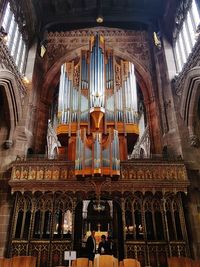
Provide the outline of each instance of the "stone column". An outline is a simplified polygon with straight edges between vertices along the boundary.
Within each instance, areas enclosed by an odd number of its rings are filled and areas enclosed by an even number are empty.
[[[9,227],[10,215],[11,209],[11,205],[8,200],[10,195],[8,191],[7,182],[5,181],[0,181],[0,189],[1,187],[0,194],[0,257],[5,257],[6,255],[6,247],[8,239],[9,237],[10,239]]]

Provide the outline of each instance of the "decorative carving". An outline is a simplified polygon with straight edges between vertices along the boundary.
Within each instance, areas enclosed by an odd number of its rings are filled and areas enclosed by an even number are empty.
[[[24,97],[26,93],[26,89],[23,82],[23,78],[14,62],[13,58],[12,58],[8,49],[5,43],[1,41],[0,44],[0,67],[3,69],[7,69],[11,71],[15,76],[15,77],[17,84],[18,88],[22,98]]]
[[[121,179],[124,180],[159,180],[159,181],[163,180],[178,181],[176,180],[183,181],[187,181],[187,175],[185,167],[183,164],[174,164],[166,163],[168,164],[158,163],[156,165],[155,161],[153,164],[151,161],[151,164],[146,162],[145,164],[143,163],[139,163],[135,164],[129,163],[128,166],[122,164],[121,169]]]
[[[200,140],[199,139],[196,135],[192,135],[191,137],[190,135],[189,141],[191,146],[197,148],[198,148],[200,144]]]
[[[24,179],[28,179],[28,169],[26,166],[24,169],[23,167],[22,176],[21,178]]]
[[[10,181],[9,182],[13,191],[33,191],[42,190],[54,192],[58,190],[63,190],[63,188],[67,188],[68,190],[89,192],[95,190],[91,185],[91,180],[86,179],[84,183],[75,178],[74,162],[61,161],[55,160],[32,160],[18,160],[14,163]],[[148,190],[155,190],[155,188],[162,191],[164,188],[170,192],[175,189],[186,193],[189,183],[185,166],[181,161],[173,162],[166,162],[155,160],[149,160],[138,161],[137,159],[121,163],[121,175],[118,181],[110,180],[109,188],[109,192],[122,191],[129,189],[130,190],[143,190],[147,185]],[[108,191],[108,185],[104,184],[103,183],[101,191]],[[101,181],[107,177],[99,177],[100,181]]]
[[[29,174],[28,179],[32,179],[30,180],[34,179],[32,180],[36,179],[36,169],[32,169],[30,166],[29,170]]]
[[[52,170],[48,168],[47,168],[45,172],[45,179],[50,180],[51,180],[52,176]]]
[[[35,179],[39,180],[43,179],[44,172],[42,168],[38,168],[37,173],[37,178]]]
[[[12,173],[13,179],[18,179],[16,180],[20,179],[21,175],[20,173],[20,169],[17,169],[13,168],[13,172]]]
[[[147,69],[151,69],[150,51],[148,41],[148,36],[147,32],[143,31],[135,31],[114,29],[110,29],[102,27],[87,29],[71,31],[67,32],[49,32],[47,38],[48,42],[47,49],[47,58],[49,67],[53,64],[60,58],[67,54],[67,52],[71,51],[75,49],[79,49],[82,47],[88,47],[89,39],[92,35],[98,34],[103,35],[108,46],[113,47],[123,53],[130,54],[134,55],[143,65]]]
[[[61,171],[61,179],[66,180],[67,180],[68,176],[68,171],[69,170],[65,169]]]
[[[52,124],[50,120],[48,122],[47,139],[47,143],[48,157],[49,159],[53,159],[56,158],[57,154],[58,147],[60,147],[61,146],[59,140],[58,142],[58,137],[57,137],[55,129],[52,126]]]
[[[187,72],[191,69],[196,66],[199,66],[200,58],[200,36],[199,36],[197,41],[195,45],[192,50],[191,54],[189,55],[188,59],[183,68],[181,72],[173,79],[172,84],[174,88],[176,94],[179,98],[180,99],[184,87],[185,81],[187,77]]]
[[[123,86],[122,85],[121,77],[122,77],[121,73],[121,69],[119,64],[116,64],[115,67],[115,78],[116,86],[121,87],[119,86]]]
[[[70,164],[60,161],[47,160],[45,161],[43,160],[39,161],[36,159],[35,161],[31,160],[32,161],[21,159],[17,159],[12,171],[12,180],[18,180],[27,179],[32,181],[35,180],[66,180],[71,179],[71,180],[75,178],[74,168],[73,163],[69,165]],[[54,167],[52,167],[52,162],[54,162]]]
[[[6,149],[10,149],[12,147],[13,143],[13,141],[11,140],[6,140],[4,144],[5,148]]]
[[[149,127],[147,126],[143,134],[138,140],[135,145],[131,155],[130,155],[129,159],[136,158],[142,158],[146,157],[145,158],[150,156],[150,142]],[[146,153],[141,155],[141,149],[145,151]]]
[[[58,170],[57,168],[53,170],[52,175],[52,179],[54,180],[58,180],[59,178],[59,168]]]
[[[74,83],[73,81],[74,86],[78,88],[79,86],[79,84],[80,80],[79,82],[80,74],[80,65],[79,64],[75,66],[74,69]]]

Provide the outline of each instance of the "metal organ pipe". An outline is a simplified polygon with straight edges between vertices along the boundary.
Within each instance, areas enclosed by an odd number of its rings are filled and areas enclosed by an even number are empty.
[[[114,52],[110,49],[106,51],[106,55],[104,55],[104,41],[101,36],[91,37],[90,51],[82,51],[80,58],[68,63],[62,65],[61,69],[58,100],[58,116],[59,122],[70,125],[64,128],[60,127],[60,129],[67,129],[69,137],[71,133],[72,138],[76,138],[76,152],[75,169],[77,170],[77,175],[85,175],[89,173],[97,175],[102,171],[102,175],[111,171],[112,175],[118,175],[119,165],[119,136],[125,138],[125,130],[131,132],[134,127],[126,127],[126,124],[131,124],[136,123],[137,103],[137,96],[136,81],[133,64],[113,55]],[[97,124],[101,119],[101,124]],[[104,61],[106,56],[106,65]],[[105,167],[103,171],[100,168]]]
[[[133,64],[129,62],[128,67],[128,71],[126,79],[124,81],[123,85],[124,89],[124,93],[125,101],[124,106],[126,123],[136,123],[136,119],[135,114],[137,114],[137,97],[136,80],[134,70],[134,66]]]
[[[81,90],[83,89],[86,90],[88,89],[88,67],[87,58],[87,54],[83,52],[81,56]],[[82,94],[82,92],[81,91],[77,93],[81,94],[79,95],[80,101],[79,106],[80,104],[80,122],[87,122],[89,118],[88,108],[89,102],[88,98],[86,98],[86,96]]]
[[[100,139],[100,135],[98,132],[95,136],[94,151],[94,169],[99,169],[101,166],[101,150]]]
[[[77,131],[76,146],[76,153],[75,168],[77,170],[81,170],[82,168],[83,151],[83,143],[81,139],[81,130],[79,130]]]
[[[81,89],[88,89],[88,66],[86,56],[85,54],[82,54],[81,67]]]
[[[111,145],[112,149],[112,169],[115,170],[119,170],[120,166],[119,165],[119,143],[118,132],[119,131],[115,130],[113,132],[113,136],[112,147]]]
[[[132,99],[133,103],[134,117],[135,123],[138,123],[137,119],[136,115],[137,117],[138,108],[137,93],[137,87],[135,73],[134,68],[134,64],[131,64],[131,66],[132,80],[131,78],[132,85],[131,85],[133,89],[132,92]]]
[[[60,82],[59,87],[58,104],[58,117],[59,123],[62,123],[63,118],[64,106],[64,95],[65,91],[64,90],[65,86],[64,88],[65,80],[65,66],[64,63],[61,67]]]
[[[106,65],[106,88],[109,89],[113,89],[114,74],[113,65],[113,56],[114,55],[110,54],[108,56],[108,61]]]
[[[100,46],[100,42],[101,37],[97,36],[94,43],[90,56],[90,108],[95,107],[104,107],[104,89],[105,91],[104,84],[104,55],[101,47]]]
[[[100,79],[101,83],[100,82],[102,97],[102,105],[104,108],[105,102],[105,80],[104,65],[104,54],[102,54],[101,57],[101,75]]]

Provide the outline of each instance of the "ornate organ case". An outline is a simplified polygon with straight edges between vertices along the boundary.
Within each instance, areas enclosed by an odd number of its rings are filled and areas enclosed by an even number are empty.
[[[106,49],[104,38],[99,35],[91,37],[88,51],[82,51],[80,56],[72,61],[64,64],[61,67],[58,102],[57,123],[57,136],[61,143],[59,150],[59,154],[64,154],[70,160],[75,161],[75,172],[77,176],[92,176],[96,175],[117,176],[120,174],[120,160],[126,160],[128,155],[128,149],[127,138],[132,139],[133,141],[137,139],[139,132],[137,118],[137,90],[136,81],[133,64],[115,56],[112,50]]]

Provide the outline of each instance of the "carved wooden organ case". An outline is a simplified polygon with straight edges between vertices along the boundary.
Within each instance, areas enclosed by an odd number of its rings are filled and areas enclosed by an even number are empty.
[[[112,49],[106,49],[104,38],[99,35],[91,37],[88,51],[81,51],[81,55],[73,60],[62,65],[61,70],[59,87],[56,132],[61,145],[59,149],[59,154],[64,154],[70,160],[75,161],[75,172],[77,176],[116,176],[120,175],[120,160],[126,160],[128,152],[127,147],[133,145],[127,143],[127,140],[136,140],[139,132],[137,118],[137,86],[133,64],[118,57],[114,53]]]

